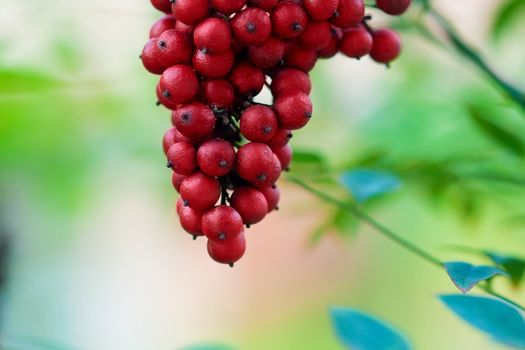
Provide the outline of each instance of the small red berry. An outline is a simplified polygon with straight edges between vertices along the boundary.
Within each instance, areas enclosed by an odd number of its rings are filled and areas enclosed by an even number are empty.
[[[199,89],[199,82],[195,73],[191,67],[186,65],[175,65],[165,70],[161,77],[159,85],[165,98],[175,104],[180,104],[188,102],[195,97]]]
[[[233,87],[229,81],[221,79],[214,80],[204,81],[201,85],[201,89],[202,95],[206,102],[211,106],[221,108],[229,108],[233,104],[234,98],[234,91]]]
[[[401,49],[401,40],[398,34],[393,30],[388,28],[376,30],[372,33],[373,41],[373,46],[370,55],[376,62],[388,64],[399,56]]]
[[[363,0],[340,0],[338,8],[334,15],[331,19],[331,23],[337,27],[344,28],[357,25],[363,20],[365,13],[365,5]]]
[[[168,67],[177,64],[188,64],[191,60],[193,50],[191,41],[186,34],[173,29],[163,32],[158,38],[157,45],[159,53],[158,58],[159,62]]]
[[[203,236],[202,227],[202,218],[203,214],[200,212],[189,207],[184,205],[183,199],[179,199],[177,203],[177,213],[178,213],[181,225],[185,231],[194,236]]]
[[[233,208],[225,205],[221,205],[211,209],[209,211],[205,212],[202,218],[202,229],[207,238],[212,241],[229,241],[240,235],[244,232],[243,221],[241,215]]]
[[[173,186],[176,190],[176,191],[180,193],[180,188],[182,183],[186,177],[186,176],[179,174],[178,174],[175,172],[173,172],[172,175],[172,182]]]
[[[277,117],[272,109],[266,106],[260,105],[254,105],[245,110],[240,119],[240,126],[241,132],[246,139],[253,142],[265,142],[270,140],[274,135],[278,127]]]
[[[303,7],[291,1],[283,1],[278,4],[271,13],[271,20],[273,27],[273,31],[277,37],[285,39],[291,39],[300,35],[305,29],[308,24],[308,16]]]
[[[400,15],[404,13],[409,7],[411,3],[411,0],[377,0],[376,3],[378,8],[385,12],[386,13],[392,15]]]
[[[265,83],[265,77],[264,72],[260,69],[255,67],[247,61],[242,61],[234,66],[232,70],[229,75],[229,80],[232,84],[235,90],[241,95],[250,95],[254,96],[258,94],[263,88]]]
[[[332,36],[332,28],[331,24],[327,21],[323,21],[321,22],[311,22],[308,26],[298,38],[299,42],[306,48],[316,50],[320,50],[327,46]]]
[[[312,116],[313,110],[312,104],[309,96],[302,92],[298,92],[280,97],[275,102],[275,110],[281,127],[292,130],[300,129],[306,125],[310,120]]]
[[[180,32],[186,33],[187,34],[191,37],[195,28],[193,25],[187,25],[180,21],[177,21],[175,25],[175,29]]]
[[[166,155],[170,147],[176,143],[181,142],[187,142],[190,140],[185,137],[174,127],[171,127],[165,134],[163,138],[163,150]]]
[[[278,209],[278,205],[280,198],[280,192],[279,188],[275,185],[274,185],[263,188],[260,189],[260,190],[266,198],[268,205],[268,212]]]
[[[250,7],[252,8],[247,8],[236,14],[231,23],[233,33],[236,40],[243,45],[259,45],[265,42],[270,36],[272,29],[272,25],[268,14],[262,9]]]
[[[340,43],[340,51],[349,57],[356,58],[358,59],[370,53],[372,49],[373,44],[373,40],[372,36],[364,25],[358,25],[360,26],[345,29],[342,37]]]
[[[169,99],[169,93],[161,88],[159,83],[158,85],[157,83],[156,89],[157,101],[158,99],[157,105],[161,104],[162,105],[171,110],[178,108],[179,104],[174,102]]]
[[[191,175],[195,170],[197,166],[197,160],[196,151],[194,147],[191,143],[187,142],[178,142],[170,147],[167,153],[168,164],[172,169],[175,172],[182,175]]]
[[[252,142],[240,147],[237,154],[237,162],[236,169],[238,174],[245,180],[257,187],[266,187],[276,182],[279,177],[282,170],[278,158],[267,145],[260,143],[254,143]]]
[[[230,15],[239,11],[245,6],[246,2],[246,0],[211,0],[211,6],[216,10],[221,13],[226,15]]]
[[[248,4],[251,6],[260,8],[267,12],[269,12],[276,6],[279,1],[280,0],[248,0]]]
[[[245,225],[252,225],[262,221],[268,212],[268,204],[264,195],[259,191],[250,187],[238,187],[233,193],[231,199],[231,206],[237,210],[241,216]]]
[[[144,47],[142,53],[140,57],[144,66],[150,73],[157,74],[161,74],[166,70],[166,66],[160,63],[158,59],[159,53],[157,47],[157,39],[153,38],[148,41]]]
[[[333,16],[337,9],[339,5],[339,0],[303,0],[303,5],[306,9],[311,18],[317,21],[323,21],[328,19]]]
[[[158,10],[165,13],[171,13],[171,4],[170,0],[150,0],[151,4]]]
[[[209,0],[176,0],[172,2],[172,11],[177,20],[185,24],[190,25],[194,25],[206,17],[209,13]]]
[[[341,41],[342,35],[342,31],[341,29],[336,27],[332,27],[331,34],[331,38],[327,46],[326,46],[322,49],[318,51],[318,56],[321,58],[330,58],[336,55],[339,51],[340,39]]]
[[[229,173],[232,169],[235,163],[235,148],[228,142],[221,139],[205,141],[199,148],[197,154],[197,159],[198,165],[202,172],[209,176],[216,177],[220,177]]]
[[[207,176],[200,172],[196,172],[184,180],[180,187],[180,191],[181,197],[186,205],[193,209],[200,211],[204,211],[210,209],[216,204],[220,197],[220,187],[219,182],[215,179]]]
[[[186,137],[192,141],[201,141],[212,135],[214,130],[216,121],[215,116],[211,109],[202,103],[198,102],[194,102],[185,105],[173,111],[172,117],[178,130]]]
[[[205,77],[213,79],[222,78],[228,75],[234,63],[235,59],[233,51],[229,49],[225,51],[217,53],[212,53],[205,50],[196,50],[193,57],[193,65],[196,70]]]
[[[290,44],[287,48],[285,52],[284,61],[286,66],[299,69],[305,72],[308,72],[313,69],[318,59],[318,56],[316,50],[306,48],[300,45],[296,44]]]
[[[220,242],[209,240],[207,244],[207,249],[210,256],[214,261],[224,264],[228,264],[233,267],[234,263],[241,259],[245,252],[246,248],[246,239],[244,234],[241,234],[231,240]]]
[[[263,69],[267,69],[272,67],[278,64],[282,59],[284,55],[285,49],[285,42],[271,35],[264,43],[259,46],[253,46],[249,47],[248,52],[250,60],[253,64],[259,68]]]
[[[213,53],[226,51],[231,47],[232,38],[230,28],[228,24],[224,20],[217,18],[208,18],[195,27],[193,35],[195,46],[200,50],[207,50]]]
[[[271,149],[285,147],[283,146],[287,145],[293,136],[292,132],[290,130],[284,129],[278,129],[275,134],[270,140],[266,142]]]
[[[150,38],[154,38],[159,36],[164,32],[171,29],[175,29],[176,24],[176,20],[174,16],[170,15],[165,15],[158,20],[154,23],[150,30]]]
[[[271,86],[271,90],[274,97],[278,97],[282,95],[289,94],[297,91],[301,91],[306,94],[310,94],[312,87],[310,79],[307,73],[297,69],[291,68],[286,68],[279,70],[272,80]]]
[[[293,155],[293,151],[291,146],[288,144],[284,146],[279,148],[272,148],[273,151],[279,159],[282,169],[288,171],[292,160]]]

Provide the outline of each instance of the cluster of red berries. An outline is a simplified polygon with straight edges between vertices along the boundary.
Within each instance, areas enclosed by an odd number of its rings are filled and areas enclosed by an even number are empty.
[[[163,145],[172,173],[173,185],[181,196],[176,206],[182,227],[194,237],[207,236],[209,255],[218,262],[232,265],[242,257],[246,248],[244,228],[259,222],[270,212],[277,209],[280,193],[275,184],[283,170],[287,170],[293,156],[289,143],[293,131],[304,127],[312,117],[313,109],[310,98],[311,82],[308,73],[320,58],[330,58],[339,52],[357,59],[369,54],[374,61],[387,64],[398,56],[401,46],[399,36],[391,29],[371,30],[362,0],[150,0],[153,6],[166,14],[154,24],[141,56],[145,68],[152,73],[161,75],[156,91],[159,103],[172,110],[172,126],[164,136]],[[411,0],[377,0],[376,6],[391,15],[400,15],[409,7]],[[274,98],[272,106],[253,101],[266,85]]]

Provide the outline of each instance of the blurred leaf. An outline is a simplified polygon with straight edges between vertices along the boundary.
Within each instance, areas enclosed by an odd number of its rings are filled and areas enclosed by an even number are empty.
[[[444,264],[446,271],[453,282],[463,293],[467,293],[476,285],[481,282],[492,278],[498,275],[502,275],[507,276],[507,273],[498,268],[491,266],[476,266],[463,262],[449,262]]]
[[[510,279],[514,286],[517,287],[521,284],[525,276],[525,259],[517,257],[510,256],[499,254],[492,252],[488,251],[483,253],[492,260],[496,264],[502,268],[507,272],[510,277]]]
[[[525,15],[525,1],[521,0],[507,0],[499,7],[493,20],[491,34],[493,39],[498,40],[501,38],[503,33],[509,28],[511,24],[519,20],[524,21],[518,17]]]
[[[325,165],[326,161],[322,154],[318,153],[318,152],[302,150],[294,150],[293,158],[293,162],[296,163],[308,163],[314,165]]]
[[[513,347],[519,349],[525,348],[525,320],[520,312],[513,306],[497,299],[479,296],[461,295],[440,295],[441,301],[459,317],[472,326],[490,335],[496,341]]]
[[[393,191],[399,187],[401,183],[398,177],[392,173],[369,170],[361,169],[363,170],[356,170],[343,173],[341,180],[342,184],[349,190],[358,202],[364,202],[373,197]]]
[[[330,312],[334,329],[340,341],[344,344],[347,349],[358,350],[408,350],[412,348],[404,335],[390,325],[383,321],[354,309],[337,307],[332,307]]]
[[[469,109],[469,114],[471,118],[482,132],[512,153],[520,157],[525,157],[525,146],[522,140],[509,130],[503,128],[492,121],[481,108],[470,106]]]
[[[325,221],[320,224],[313,232],[310,237],[310,242],[314,244],[318,243],[323,236],[330,230],[335,230],[343,236],[352,236],[356,233],[359,226],[359,221],[350,213],[346,210],[338,208],[336,208],[328,217]]]
[[[65,85],[53,77],[40,72],[20,69],[12,70],[0,70],[0,81],[2,82],[0,85],[0,94],[10,95],[11,94],[24,94],[38,92],[44,92],[57,87]]]

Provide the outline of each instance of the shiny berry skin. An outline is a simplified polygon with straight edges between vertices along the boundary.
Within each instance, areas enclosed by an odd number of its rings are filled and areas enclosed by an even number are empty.
[[[281,166],[283,170],[288,171],[292,160],[293,155],[293,151],[290,145],[288,144],[284,146],[279,148],[272,148],[272,150],[276,155],[280,162]]]
[[[160,75],[166,70],[166,66],[160,63],[158,59],[157,39],[153,38],[148,41],[144,47],[142,53],[140,57],[142,61],[144,67],[151,73]]]
[[[208,106],[199,102],[194,102],[185,105],[173,111],[172,116],[176,127],[180,132],[183,135],[192,141],[201,141],[212,135],[215,127],[216,119],[214,114]]]
[[[207,248],[209,256],[216,262],[224,264],[228,264],[233,267],[233,264],[242,258],[245,252],[246,248],[246,239],[244,234],[241,234],[234,238],[234,239],[222,242],[220,240],[219,242],[210,240],[207,243]]]
[[[363,0],[340,0],[337,10],[330,20],[333,25],[342,28],[350,27],[351,26],[355,26],[360,23],[363,19],[365,14],[365,5]]]
[[[217,242],[218,241],[229,241],[244,233],[243,221],[241,215],[232,207],[224,205],[220,205],[205,212],[202,218],[202,228],[203,232],[209,240]]]
[[[278,208],[278,204],[280,200],[280,192],[279,188],[275,185],[270,186],[266,187],[260,189],[261,192],[265,197],[267,201],[268,205],[268,212],[279,209]]]
[[[409,7],[411,3],[411,0],[376,0],[377,7],[383,11],[388,14],[397,16],[403,14]]]
[[[265,81],[265,77],[264,73],[261,69],[257,68],[248,62],[247,61],[243,61],[234,66],[232,70],[229,75],[229,80],[232,84],[236,92],[241,95],[250,95],[255,96],[263,89]]]
[[[150,0],[151,4],[158,10],[165,13],[171,13],[171,4],[170,0]]]
[[[327,46],[332,36],[332,28],[331,24],[327,21],[323,21],[321,22],[311,22],[308,26],[298,38],[299,42],[306,48],[316,50],[320,50]]]
[[[196,48],[200,50],[207,50],[213,53],[226,51],[230,48],[232,41],[232,37],[229,25],[224,20],[217,18],[209,18],[199,23],[196,27],[193,34],[193,38]]]
[[[276,97],[298,91],[302,91],[306,94],[310,94],[312,88],[311,81],[307,73],[297,69],[291,68],[284,68],[277,73],[274,77],[271,84],[271,88],[272,94]]]
[[[158,55],[158,59],[160,63],[168,67],[178,64],[188,64],[191,60],[193,50],[191,41],[186,34],[173,29],[163,32],[158,38],[157,45],[159,53]]]
[[[272,24],[268,15],[263,9],[250,7],[252,8],[247,8],[236,14],[231,23],[232,30],[236,41],[243,45],[259,45],[265,42],[270,36],[272,29]]]
[[[160,87],[160,84],[157,84],[156,89],[157,101],[158,99],[157,105],[160,104],[171,110],[178,108],[179,104],[174,102],[169,99],[170,96],[168,92]]]
[[[176,191],[180,193],[180,188],[182,183],[187,176],[179,174],[178,174],[175,172],[173,172],[172,175],[172,184]]]
[[[328,19],[333,16],[337,9],[339,5],[339,0],[303,0],[303,5],[306,9],[311,18],[317,21],[323,21]]]
[[[204,211],[210,209],[216,204],[220,197],[220,187],[219,182],[215,179],[207,176],[200,172],[196,172],[193,174],[185,178],[181,184],[180,189],[181,197],[185,204],[191,208],[200,211]]]
[[[199,82],[195,73],[191,67],[186,65],[175,65],[165,70],[162,75],[159,84],[160,88],[164,95],[164,97],[172,103],[179,104],[185,103],[193,99],[196,95],[199,89]]]
[[[219,177],[224,176],[231,171],[235,163],[235,148],[228,142],[221,139],[216,139],[212,140],[209,140],[203,143],[199,148],[197,154],[197,159],[198,165],[202,172],[211,177]]]
[[[184,205],[183,199],[179,199],[177,203],[177,212],[179,216],[180,222],[183,229],[190,234],[194,236],[204,236],[202,229],[202,212],[193,209],[189,207]]]
[[[195,25],[203,19],[209,14],[209,0],[177,0],[172,2],[172,12],[176,19],[181,22],[187,25]]]
[[[238,187],[233,193],[231,199],[231,206],[239,212],[245,225],[252,225],[262,221],[268,212],[268,204],[265,196],[259,191],[250,187]]]
[[[395,31],[391,29],[386,28],[377,30],[372,33],[373,41],[373,45],[372,49],[370,53],[371,58],[377,62],[382,63],[388,64],[399,56],[401,49],[401,40],[399,36]]]
[[[329,42],[327,46],[317,52],[319,57],[319,58],[323,58],[325,59],[330,58],[336,55],[339,51],[340,39],[341,41],[342,35],[342,31],[341,29],[336,27],[332,27],[331,32],[331,37]]]
[[[177,21],[175,25],[175,29],[180,32],[186,33],[186,34],[190,35],[190,38],[193,34],[193,32],[195,28],[195,26],[185,24],[180,21]]]
[[[275,110],[281,127],[292,130],[300,129],[306,125],[310,120],[312,116],[313,110],[312,104],[309,96],[302,92],[297,92],[280,97],[275,101]]]
[[[318,59],[317,50],[309,49],[297,44],[290,44],[286,49],[284,58],[285,66],[299,69],[305,72],[308,72],[313,69]]]
[[[201,92],[202,96],[209,105],[215,107],[222,108],[226,108],[230,107],[233,103],[234,99],[234,91],[233,87],[229,81],[222,79],[218,79],[216,80],[212,80],[204,81],[201,85]]]
[[[176,20],[174,16],[170,15],[166,15],[162,17],[159,20],[154,23],[150,30],[150,35],[149,33],[150,38],[154,38],[159,36],[164,32],[171,29],[175,29],[176,24]]]
[[[221,13],[226,15],[230,15],[239,11],[245,6],[246,2],[246,0],[211,0],[211,6],[216,10]]]
[[[276,6],[279,1],[280,0],[248,0],[248,4],[251,6],[260,8],[267,12],[269,12]]]
[[[197,166],[197,160],[196,151],[194,147],[191,143],[187,142],[178,142],[170,147],[167,153],[168,164],[174,172],[183,175],[191,175],[195,170]]]
[[[233,50],[229,49],[225,51],[217,53],[213,53],[202,50],[196,50],[193,57],[193,65],[196,70],[206,78],[214,79],[223,78],[227,76],[234,64],[235,59]]]
[[[291,131],[286,129],[278,129],[273,137],[268,141],[265,143],[273,149],[275,148],[279,148],[283,147],[288,144],[291,139],[292,139],[293,135]]]
[[[308,16],[303,7],[297,4],[292,1],[288,0],[279,3],[274,9],[271,14],[271,21],[273,25],[273,31],[275,35],[283,39],[291,39],[300,35],[305,29],[308,24]]]
[[[252,142],[240,147],[237,153],[237,158],[236,171],[242,178],[257,187],[264,187],[269,186],[277,181],[282,170],[278,158],[266,144]]]
[[[360,26],[345,29],[342,37],[340,41],[340,51],[349,57],[358,59],[370,53],[372,49],[373,45],[373,40],[372,35],[368,31],[363,25],[358,25]]]
[[[264,43],[258,46],[250,46],[248,50],[248,54],[251,62],[257,67],[261,69],[267,69],[272,67],[278,64],[282,59],[284,55],[285,49],[285,42],[271,35]]]
[[[165,134],[163,138],[163,150],[166,155],[170,147],[176,143],[181,142],[187,142],[190,140],[183,136],[175,127],[171,127]]]
[[[274,135],[278,128],[278,123],[277,118],[273,110],[269,107],[261,105],[254,105],[245,110],[240,119],[240,126],[241,132],[246,139],[253,142],[265,142],[270,140]]]

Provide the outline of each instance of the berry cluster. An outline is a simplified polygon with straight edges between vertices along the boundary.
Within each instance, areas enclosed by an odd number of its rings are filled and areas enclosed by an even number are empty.
[[[176,206],[182,227],[194,237],[207,236],[209,255],[218,262],[232,265],[243,256],[246,246],[244,228],[259,222],[270,212],[277,209],[280,193],[275,184],[283,170],[287,170],[293,156],[289,143],[293,131],[304,127],[312,117],[313,109],[310,98],[311,82],[308,73],[320,58],[331,58],[339,52],[356,59],[368,55],[377,62],[387,64],[398,56],[401,46],[399,36],[391,29],[373,30],[368,23],[370,17],[365,15],[365,0],[150,0],[153,6],[166,14],[154,24],[141,56],[145,69],[161,76],[156,90],[159,103],[172,111],[172,126],[164,136],[163,145],[172,173],[173,185],[181,196]],[[409,7],[411,0],[377,0],[376,6],[390,15],[400,15]],[[272,106],[253,101],[266,86],[274,98]]]

